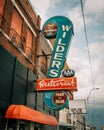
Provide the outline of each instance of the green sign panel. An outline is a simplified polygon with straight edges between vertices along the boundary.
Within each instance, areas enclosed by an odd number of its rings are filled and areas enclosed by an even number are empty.
[[[43,26],[43,33],[45,37],[49,39],[52,38],[56,38],[55,41],[53,49],[52,57],[50,63],[49,70],[48,68],[47,78],[56,78],[60,77],[62,70],[64,66],[65,61],[67,56],[68,51],[70,47],[70,42],[72,37],[74,33],[73,32],[73,25],[71,21],[66,17],[62,16],[57,16],[53,17],[47,20]],[[50,108],[57,110],[55,109],[59,110],[59,108],[57,107],[52,103],[53,99],[51,96],[50,102],[51,102],[51,105],[49,105],[50,103],[46,102],[47,105],[50,106],[52,107]],[[45,98],[48,94],[52,96],[53,94],[55,92],[51,91],[49,91],[44,93],[44,100]],[[65,103],[64,106],[65,108],[67,105],[67,103]],[[60,105],[59,104],[60,108],[62,108],[64,107],[60,107],[62,106]]]
[[[52,77],[50,78],[54,77],[52,78],[60,77],[61,72],[63,68],[66,58],[70,45],[70,41],[73,35],[73,25],[71,21],[67,18],[62,16],[56,16],[51,18],[46,21],[43,27],[43,32],[45,37],[47,38],[51,38],[56,37],[56,39],[54,45],[52,56],[50,64],[48,71],[47,77]]]

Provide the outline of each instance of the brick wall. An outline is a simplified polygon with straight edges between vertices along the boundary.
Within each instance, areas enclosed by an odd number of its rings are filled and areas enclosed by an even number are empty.
[[[5,0],[4,8],[3,10],[3,14],[1,16],[2,20],[0,36],[0,44],[5,48],[13,55],[17,57],[20,62],[24,65],[26,66],[24,67],[30,68],[32,70],[36,69],[37,61],[37,54],[38,46],[37,46],[39,30],[40,26],[40,23],[38,26],[39,20],[40,22],[40,17],[35,14],[32,9],[31,6],[28,1],[27,0],[21,1],[15,1],[17,6],[18,6],[19,9],[22,13],[22,15],[20,13],[16,7],[16,6],[12,4],[15,4],[10,1],[12,0]],[[23,46],[22,52],[23,52],[22,54],[20,48],[19,48],[16,46],[14,44],[11,40],[10,33],[11,27],[10,29],[11,23],[13,12],[15,9],[19,14],[22,19],[22,28],[21,35],[18,36],[16,32],[16,30],[15,29],[15,33],[19,38],[22,42],[24,42],[22,46]],[[32,58],[28,57],[28,56],[25,52],[27,35],[26,32],[27,29],[30,28],[30,25],[32,29],[37,36],[36,36],[33,34],[32,33],[33,37],[33,42],[32,46],[33,45],[31,49]],[[25,20],[24,20],[22,16],[23,15],[28,22],[29,25],[28,26]],[[27,2],[28,2],[28,4],[25,9],[24,6],[24,4],[25,6]],[[31,21],[31,16],[33,17],[34,21],[32,19]],[[31,14],[27,14],[28,11]],[[26,11],[27,9],[27,13]]]

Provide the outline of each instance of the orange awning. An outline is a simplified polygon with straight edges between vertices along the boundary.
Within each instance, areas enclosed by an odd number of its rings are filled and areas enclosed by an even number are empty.
[[[57,126],[58,124],[57,119],[53,116],[51,116],[47,114],[45,114],[41,112],[34,110],[23,105],[10,105],[8,109],[7,110],[5,117],[6,118],[19,119],[31,121],[36,122],[43,124],[52,125]]]

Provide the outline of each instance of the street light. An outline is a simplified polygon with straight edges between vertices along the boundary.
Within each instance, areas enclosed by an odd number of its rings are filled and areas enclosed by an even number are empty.
[[[88,96],[87,99],[88,111],[88,125],[90,123],[90,119],[89,112],[89,99],[91,94],[94,90],[98,90],[100,88],[92,88],[90,91]]]
[[[91,89],[87,98],[87,104],[88,102],[88,101],[92,92],[92,91],[100,89],[101,88],[95,88]]]

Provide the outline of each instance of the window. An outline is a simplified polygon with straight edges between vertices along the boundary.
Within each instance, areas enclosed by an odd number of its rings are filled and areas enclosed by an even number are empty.
[[[45,74],[47,73],[47,57],[43,51],[42,51],[41,64],[40,69],[41,67],[41,71]]]
[[[0,0],[0,12],[1,16],[3,13],[5,2],[5,0]]]
[[[8,119],[8,123],[7,128],[9,130],[16,130],[16,124],[17,120],[12,119]]]
[[[3,13],[4,10],[5,0],[0,0],[0,25],[1,27]]]
[[[71,124],[71,115],[69,114],[67,114],[67,123],[70,124]]]
[[[28,58],[32,59],[33,51],[32,50],[32,46],[33,38],[32,33],[29,28],[27,28],[27,32],[26,43],[26,54],[28,57]]]
[[[22,44],[21,43],[21,39],[20,35],[21,37],[22,23],[22,19],[17,11],[16,12],[15,8],[12,15],[11,25],[10,29],[11,27],[10,32],[10,38],[13,44],[18,45]]]
[[[11,24],[11,29],[14,29],[17,33],[20,37],[21,36],[22,24],[22,19],[19,14],[15,9],[13,12]]]

